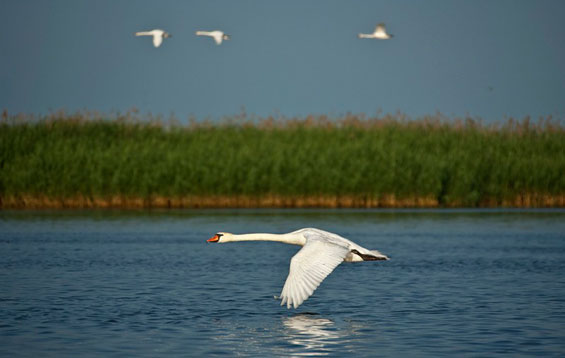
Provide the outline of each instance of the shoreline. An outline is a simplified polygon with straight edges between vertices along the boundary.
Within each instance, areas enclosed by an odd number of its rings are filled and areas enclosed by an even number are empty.
[[[440,203],[435,197],[417,197],[397,198],[393,195],[384,195],[377,197],[353,196],[280,196],[276,195],[254,196],[230,196],[196,195],[180,197],[153,196],[149,198],[113,196],[105,197],[92,197],[78,196],[70,198],[52,198],[45,196],[13,196],[0,198],[0,210],[13,209],[124,209],[148,209],[152,208],[171,209],[188,208],[192,209],[205,208],[347,208],[565,208],[565,195],[524,194],[511,199],[489,199],[483,200],[477,205],[472,206],[459,202]]]
[[[472,120],[452,121],[438,115],[417,121],[407,121],[401,116],[366,117],[353,115],[332,119],[322,115],[278,120],[271,118],[259,119],[234,117],[220,123],[191,123],[184,126],[159,122],[147,122],[126,116],[110,120],[79,113],[75,115],[55,115],[45,118],[7,117],[0,121],[0,209],[83,208],[472,208],[565,208],[565,126],[548,118],[537,122],[509,120],[496,126],[488,126]]]

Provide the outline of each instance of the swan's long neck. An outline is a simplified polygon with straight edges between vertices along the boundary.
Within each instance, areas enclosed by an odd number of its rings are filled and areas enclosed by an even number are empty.
[[[273,241],[303,246],[306,240],[302,235],[296,234],[280,234],[258,233],[253,233],[249,234],[243,234],[237,235],[233,234],[222,239],[223,242],[255,241]]]

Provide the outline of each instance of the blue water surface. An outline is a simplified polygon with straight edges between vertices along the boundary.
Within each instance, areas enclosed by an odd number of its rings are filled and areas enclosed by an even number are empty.
[[[206,356],[280,357],[309,356],[403,357],[418,356],[565,356],[565,210],[372,210],[182,210],[174,211],[0,211],[0,357],[105,357]],[[300,247],[270,242],[250,242],[226,244],[209,244],[205,241],[216,232],[288,232],[304,227],[315,227],[335,232],[371,249],[377,249],[390,256],[392,260],[341,264],[298,310],[283,308],[274,297],[279,295],[288,271],[290,259]]]

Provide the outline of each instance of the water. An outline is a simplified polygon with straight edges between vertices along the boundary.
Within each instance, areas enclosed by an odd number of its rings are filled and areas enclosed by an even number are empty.
[[[347,356],[368,357],[429,356],[563,356],[565,352],[565,210],[530,211],[456,211],[212,210],[208,211],[130,211],[0,212],[0,357],[121,356],[150,357],[161,356]],[[288,310],[272,297],[279,294],[288,272],[289,260],[299,247],[275,243],[208,244],[204,241],[218,231],[242,232],[285,232],[311,226],[336,232],[370,249],[379,249],[393,260],[340,265],[298,310]]]

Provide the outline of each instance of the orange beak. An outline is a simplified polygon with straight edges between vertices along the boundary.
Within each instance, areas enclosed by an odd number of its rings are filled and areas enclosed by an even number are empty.
[[[216,235],[211,238],[206,241],[208,242],[215,242],[219,241],[219,237],[220,236]]]

